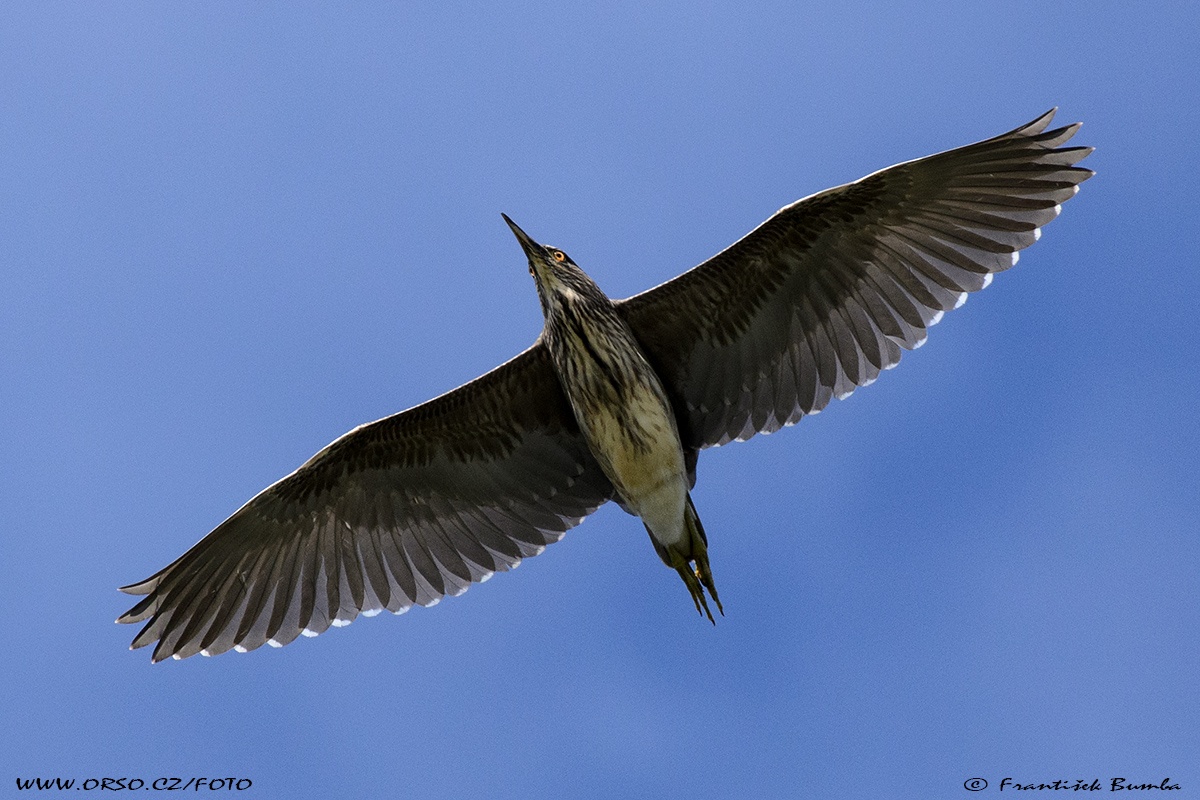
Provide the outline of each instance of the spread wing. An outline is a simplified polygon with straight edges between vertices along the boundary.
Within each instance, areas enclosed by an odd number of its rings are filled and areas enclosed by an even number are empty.
[[[661,377],[679,413],[685,449],[708,447],[780,429],[869,383],[900,360],[901,348],[914,349],[925,341],[927,328],[989,283],[993,274],[1015,265],[1018,251],[1030,245],[1092,172],[1075,166],[1092,148],[1060,146],[1076,133],[1078,124],[1047,131],[1053,110],[1026,125],[986,141],[887,168],[850,184],[818,193],[785,207],[732,246],[683,275],[617,304]]]
[[[537,554],[612,496],[613,490],[583,440],[541,341],[522,354],[470,383],[412,409],[353,430],[326,447],[295,472],[261,492],[175,562],[143,582],[122,589],[146,597],[117,622],[148,621],[131,645],[135,649],[157,641],[152,660],[287,644],[301,634],[314,635],[385,608],[397,614],[416,604],[428,606]]]

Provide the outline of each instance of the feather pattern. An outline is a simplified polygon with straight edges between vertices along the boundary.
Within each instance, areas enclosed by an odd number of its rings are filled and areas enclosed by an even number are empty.
[[[433,604],[541,552],[605,501],[620,498],[586,442],[560,382],[586,378],[556,373],[544,333],[531,348],[480,378],[419,406],[358,428],[336,440],[291,474],[261,492],[173,563],[149,578],[122,590],[143,598],[117,621],[144,624],[131,647],[155,645],[153,660],[282,645],[373,614]],[[1079,126],[1048,130],[1053,110],[1024,126],[983,142],[892,167],[788,205],[727,250],[669,282],[615,304],[662,383],[677,420],[689,486],[694,484],[698,450],[789,426],[873,381],[926,339],[927,329],[1012,264],[1092,172],[1075,166],[1091,148],[1062,147]],[[568,314],[553,324],[574,324],[579,346],[595,356],[604,332],[592,318],[572,320]]]
[[[266,643],[282,646],[302,634],[313,635],[350,622],[360,613],[404,612],[414,605],[431,605],[538,553],[611,497],[613,489],[586,447],[540,339],[532,348],[477,380],[410,410],[358,428],[333,442],[292,474],[264,490],[171,565],[122,591],[146,597],[117,621],[147,623],[133,641],[134,649],[158,641],[152,659],[252,650]]]
[[[617,303],[675,405],[684,447],[699,449],[778,430],[875,380],[881,370],[896,366],[903,350],[923,345],[928,328],[1017,261],[1017,251],[1029,246],[1092,171],[1075,166],[1092,148],[1061,146],[1078,130],[1078,124],[1047,131],[1053,111],[999,137],[884,169],[855,182],[810,196],[784,208],[738,242],[697,267],[657,287]]]

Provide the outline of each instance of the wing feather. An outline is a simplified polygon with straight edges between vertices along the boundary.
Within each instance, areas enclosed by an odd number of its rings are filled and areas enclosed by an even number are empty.
[[[146,623],[131,645],[136,648],[157,642],[152,660],[255,649],[265,643],[285,645],[300,634],[313,635],[384,609],[400,614],[415,604],[428,606],[535,555],[611,497],[614,492],[583,441],[541,342],[471,383],[410,410],[361,427],[334,441],[292,474],[263,491],[172,564],[146,580],[122,589],[145,597],[117,621]]]
[[[1092,172],[1075,166],[1092,148],[1060,146],[1076,134],[1078,124],[1048,130],[1053,110],[1030,123],[992,139],[879,171],[851,184],[818,193],[784,208],[727,250],[669,282],[617,303],[675,403],[686,448],[704,448],[774,430],[824,408],[832,397],[844,397],[897,363],[903,349],[915,349],[925,341],[927,329],[1014,263]]]

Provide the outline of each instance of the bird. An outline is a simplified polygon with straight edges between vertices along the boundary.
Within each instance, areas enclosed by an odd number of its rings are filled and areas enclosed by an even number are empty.
[[[698,613],[713,622],[712,605],[723,615],[708,555],[708,540],[692,499],[700,451],[789,426],[868,384],[925,341],[930,327],[1013,264],[1093,172],[1077,165],[1093,148],[1066,145],[1081,124],[1049,129],[1057,108],[994,138],[893,166],[791,203],[714,257],[652,289],[615,302],[560,248],[540,244],[503,214],[523,250],[546,322],[533,345],[488,373],[415,407],[351,430],[250,500],[166,568],[120,590],[142,598],[116,622],[144,623],[130,649],[153,645],[152,662],[283,645],[366,616],[430,606],[535,556],[610,499],[642,520],[658,557],[681,577]]]

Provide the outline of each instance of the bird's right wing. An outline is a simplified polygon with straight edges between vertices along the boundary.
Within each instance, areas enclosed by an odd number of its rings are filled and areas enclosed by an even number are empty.
[[[677,410],[684,447],[693,450],[772,431],[824,408],[833,396],[844,397],[899,361],[901,348],[912,349],[925,341],[927,328],[1016,261],[1016,252],[1030,245],[1092,171],[1073,166],[1092,150],[1084,147],[1059,147],[1077,131],[1078,124],[1046,131],[1054,111],[999,137],[882,170],[855,182],[814,195],[787,206],[732,246],[681,276],[617,304],[661,379]]]
[[[133,641],[133,649],[158,641],[152,660],[287,644],[300,634],[312,635],[384,608],[399,613],[415,604],[430,605],[535,555],[611,497],[613,491],[584,442],[542,341],[477,380],[414,408],[358,428],[331,443],[293,473],[261,492],[172,564],[146,580],[122,589],[146,597],[117,621],[147,623]]]

